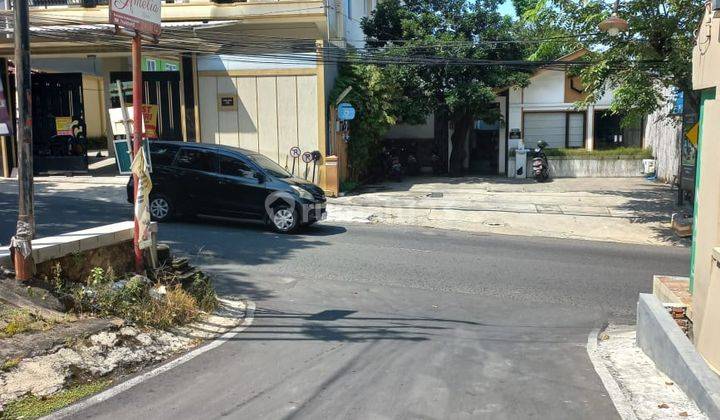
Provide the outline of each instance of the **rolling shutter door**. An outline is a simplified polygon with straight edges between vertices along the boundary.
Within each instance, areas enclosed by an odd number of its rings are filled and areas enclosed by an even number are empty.
[[[538,141],[545,141],[549,148],[564,148],[566,145],[565,141],[566,135],[566,112],[559,112],[557,113],[524,113],[524,138],[526,147],[534,148]]]
[[[570,113],[568,119],[569,117],[568,140],[568,146],[571,148],[579,148],[584,146],[584,125],[585,113]]]

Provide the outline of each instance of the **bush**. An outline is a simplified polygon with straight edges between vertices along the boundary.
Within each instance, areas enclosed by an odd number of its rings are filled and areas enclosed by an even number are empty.
[[[620,148],[593,150],[589,151],[583,148],[548,148],[544,150],[547,157],[570,157],[607,159],[616,158],[648,159],[652,158],[652,154],[651,150],[638,147],[618,147]],[[509,156],[515,156],[515,149],[510,151]],[[532,156],[532,152],[528,152],[528,156]]]
[[[102,316],[116,316],[141,325],[165,329],[174,325],[187,323],[195,319],[199,313],[199,308],[195,297],[185,291],[179,286],[173,286],[164,294],[151,295],[151,286],[146,279],[140,276],[135,276],[125,282],[113,284],[109,282],[96,283],[92,286],[85,286],[77,285],[72,292],[76,311],[82,313],[90,313]],[[204,305],[210,306],[209,298],[205,297]]]
[[[188,292],[195,300],[199,309],[207,313],[212,312],[217,306],[217,299],[212,281],[209,277],[205,276],[200,273],[197,273],[192,282],[187,289]]]
[[[163,300],[151,299],[151,310],[146,313],[150,318],[143,320],[142,324],[151,325],[160,328],[168,328],[174,325],[189,323],[195,319],[199,313],[198,305],[193,297],[179,286],[175,286],[168,290]]]

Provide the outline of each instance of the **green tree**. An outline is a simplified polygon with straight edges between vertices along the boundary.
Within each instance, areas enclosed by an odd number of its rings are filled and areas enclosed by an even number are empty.
[[[704,9],[704,0],[626,0],[620,2],[619,15],[629,22],[629,31],[616,37],[600,32],[597,25],[612,13],[612,4],[601,0],[540,0],[538,4],[524,15],[529,22],[554,28],[558,31],[573,34],[595,34],[582,40],[581,44],[594,52],[585,57],[593,63],[579,72],[589,94],[583,105],[597,101],[609,87],[615,89],[610,111],[624,115],[624,123],[630,123],[661,108],[667,101],[662,88],[676,88],[683,91],[691,99],[694,95],[692,89],[692,49],[694,45],[693,32],[701,20]],[[538,49],[545,47],[541,42]]]
[[[525,55],[528,60],[543,61],[550,61],[573,52],[583,47],[580,40],[572,35],[568,28],[557,23],[562,17],[561,11],[556,8],[548,7],[544,0],[514,0],[518,20],[516,24],[519,37],[528,41],[524,44],[525,50]]]
[[[350,103],[357,109],[356,118],[348,123],[352,139],[348,142],[348,156],[350,164],[350,179],[357,181],[369,175],[380,153],[381,145],[381,140],[391,126],[396,123],[398,91],[389,80],[385,79],[380,68],[374,65],[362,63],[356,52],[351,50],[347,57],[347,62],[340,67],[338,77],[329,98],[334,102],[347,87],[353,88],[343,101]]]
[[[362,22],[369,46],[377,49],[386,61],[392,63],[383,67],[384,79],[397,88],[401,96],[396,108],[398,119],[403,122],[418,122],[431,112],[435,112],[437,127],[447,126],[447,120],[452,122],[454,131],[451,140],[450,171],[452,175],[460,175],[465,154],[463,144],[476,119],[494,122],[501,118],[499,109],[493,105],[497,91],[513,85],[527,84],[527,73],[512,67],[480,63],[481,60],[517,60],[523,58],[523,47],[517,42],[495,42],[514,40],[513,21],[498,14],[499,0],[386,0],[379,3],[375,11]],[[436,147],[441,156],[447,141],[446,135],[440,130],[436,135]]]

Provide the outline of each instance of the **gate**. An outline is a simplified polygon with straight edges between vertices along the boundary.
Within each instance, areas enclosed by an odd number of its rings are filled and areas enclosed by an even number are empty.
[[[180,105],[180,73],[171,71],[142,72],[143,84],[143,104],[151,104],[158,105],[158,139],[182,141],[182,135]],[[132,91],[131,87],[132,77],[132,72],[110,72],[112,108],[120,107],[120,102],[116,92],[114,91],[115,81],[120,80],[123,85],[123,89],[126,95],[125,102],[132,105]]]
[[[81,73],[60,73],[56,74],[38,73],[32,75],[32,118],[33,152],[34,172],[40,174],[78,172],[88,172],[87,144]],[[71,127],[63,127],[62,130],[68,129],[66,133],[58,133],[58,121],[69,118],[72,123]]]

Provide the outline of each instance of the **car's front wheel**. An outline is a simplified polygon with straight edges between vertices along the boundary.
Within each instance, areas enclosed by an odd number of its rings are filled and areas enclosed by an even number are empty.
[[[297,229],[299,224],[297,211],[289,206],[282,206],[284,207],[279,207],[273,210],[272,214],[269,215],[269,221],[275,231],[282,233],[290,233]]]
[[[170,201],[166,196],[162,195],[154,195],[150,197],[149,209],[152,220],[159,222],[164,222],[170,220],[174,210],[172,205]]]

